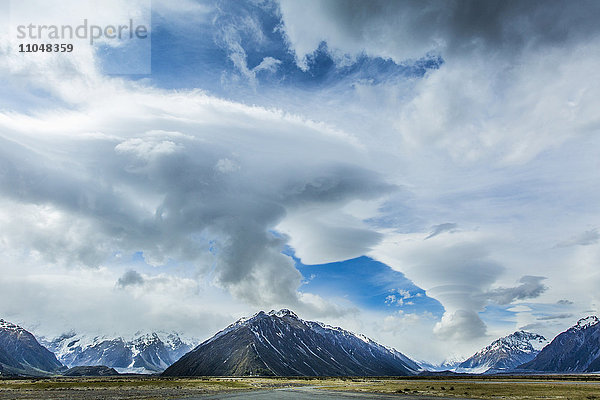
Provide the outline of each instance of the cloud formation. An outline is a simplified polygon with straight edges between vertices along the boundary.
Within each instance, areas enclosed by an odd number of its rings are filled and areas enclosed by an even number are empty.
[[[450,232],[455,229],[456,229],[458,225],[454,223],[443,223],[445,224],[434,225],[432,228],[431,233],[424,239],[426,240],[445,232]]]
[[[537,318],[540,321],[544,321],[560,319],[567,319],[572,318],[575,316],[573,314],[569,313],[564,313],[562,314],[561,314],[541,316]]]
[[[599,212],[597,176],[598,116],[600,93],[598,3],[490,1],[347,1],[297,2],[177,3],[153,2],[153,75],[142,78],[107,77],[96,68],[103,54],[83,50],[77,54],[19,58],[0,40],[0,121],[0,232],[2,300],[0,313],[14,316],[21,312],[10,299],[29,296],[28,319],[41,321],[56,310],[57,327],[71,314],[89,326],[118,318],[125,326],[165,324],[210,332],[257,308],[292,307],[308,317],[333,318],[342,326],[383,336],[388,344],[423,349],[425,341],[440,355],[448,349],[440,337],[451,338],[456,353],[468,353],[519,326],[535,325],[537,318],[598,308],[596,266],[600,247],[596,229]],[[365,315],[349,301],[335,305],[325,296],[299,290],[301,277],[288,256],[290,247],[305,264],[339,261],[366,254],[395,268],[444,305],[444,315],[412,314]],[[569,323],[567,318],[536,322],[548,337]],[[112,1],[104,6],[103,18],[136,13],[136,3],[121,11]],[[86,311],[103,304],[98,321],[86,320]],[[408,301],[401,292],[389,301]]]
[[[600,238],[600,234],[597,229],[591,229],[593,230],[588,230],[576,236],[564,241],[557,244],[557,247],[567,247],[580,245],[578,246],[587,246],[595,244],[599,242]]]
[[[434,326],[434,331],[438,336],[447,340],[450,340],[462,342],[475,339],[479,339],[485,336],[487,331],[485,324],[475,312],[461,309],[454,312],[444,314],[441,321]]]
[[[286,304],[299,308],[304,304],[297,291],[302,278],[290,259],[281,252],[290,239],[306,234],[315,238],[339,259],[355,257],[357,243],[366,251],[380,238],[378,233],[354,226],[351,219],[329,219],[326,225],[300,227],[288,222],[288,237],[272,231],[289,216],[302,214],[307,210],[319,210],[323,217],[352,201],[376,199],[395,190],[381,175],[363,166],[348,164],[345,160],[361,158],[363,152],[352,138],[327,126],[277,111],[222,101],[199,92],[169,92],[147,89],[140,92],[133,86],[118,81],[102,80],[100,86],[88,86],[86,96],[78,98],[80,111],[68,111],[60,121],[51,116],[58,111],[39,116],[35,122],[20,114],[1,114],[2,136],[0,191],[6,202],[3,214],[5,243],[38,254],[48,262],[96,267],[109,262],[115,252],[127,254],[142,252],[145,262],[155,266],[163,266],[174,260],[179,263],[192,263],[201,274],[212,273],[215,283],[230,290],[232,294],[253,304]],[[109,93],[113,101],[105,101],[100,93]]]
[[[516,300],[532,299],[538,297],[549,288],[542,284],[541,282],[547,278],[539,276],[524,276],[519,279],[520,285],[510,288],[499,288],[489,291],[485,295],[488,299],[498,304],[503,305],[510,304]]]
[[[440,52],[445,58],[461,56],[481,50],[498,52],[506,56],[517,55],[522,52],[554,45],[560,45],[596,34],[600,31],[593,16],[600,8],[595,1],[583,1],[578,8],[566,1],[555,1],[551,3],[537,0],[524,3],[516,0],[502,1],[498,0],[482,2],[474,0],[451,2],[437,0],[419,1],[399,1],[377,0],[366,2],[358,0],[307,1],[300,4],[291,0],[280,1],[286,32],[300,63],[324,41],[331,47],[344,54],[357,54],[363,52],[368,54],[393,58],[396,62],[423,57],[431,52]],[[305,24],[310,19],[314,20],[312,24]]]
[[[303,5],[283,0],[281,6],[285,32],[301,67],[310,68],[310,58],[323,42],[339,66],[364,55],[386,58],[405,65],[439,56],[442,62],[419,79],[387,84],[385,89],[354,82],[353,100],[375,105],[361,116],[369,120],[385,121],[372,130],[370,145],[400,153],[402,174],[395,175],[411,191],[382,207],[389,212],[375,221],[386,229],[383,241],[369,254],[402,272],[444,305],[447,315],[439,324],[457,332],[461,322],[471,331],[483,335],[476,318],[495,326],[493,318],[484,318],[489,306],[502,307],[529,300],[533,308],[557,307],[556,300],[569,295],[574,280],[588,288],[595,274],[583,265],[597,254],[597,237],[593,231],[564,242],[565,231],[592,225],[599,209],[588,200],[597,196],[593,163],[586,147],[598,145],[597,137],[598,77],[600,29],[592,16],[600,6],[586,1],[576,10],[568,1],[545,2],[537,1],[447,2],[439,1],[307,2]],[[439,235],[434,223],[445,220],[458,224],[462,230],[452,235]],[[515,319],[521,327],[536,319],[526,311],[515,311]],[[582,294],[582,302],[598,304],[596,297]],[[512,288],[511,283],[526,274],[525,278]],[[566,265],[573,272],[565,279]],[[494,326],[487,333],[507,328]]]
[[[129,270],[123,274],[117,281],[116,286],[120,288],[124,288],[128,286],[137,285],[141,285],[146,281],[141,274],[134,270]]]

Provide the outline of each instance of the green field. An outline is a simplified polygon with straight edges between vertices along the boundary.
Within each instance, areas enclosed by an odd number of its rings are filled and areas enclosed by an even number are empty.
[[[310,386],[325,390],[394,394],[401,398],[405,395],[420,396],[432,396],[448,398],[503,399],[600,399],[600,377],[596,376],[509,377],[468,377],[450,378],[446,377],[408,378],[212,378],[171,378],[128,376],[120,377],[83,378],[8,379],[0,380],[0,399],[60,399],[79,400],[98,399],[102,400],[115,399],[169,399],[245,390],[264,390],[287,387]]]

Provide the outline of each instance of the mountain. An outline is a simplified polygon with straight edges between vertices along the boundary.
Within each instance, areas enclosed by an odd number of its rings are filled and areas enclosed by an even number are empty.
[[[402,354],[393,349],[385,347],[361,335],[357,335],[345,330],[316,322],[302,320],[292,311],[284,309],[267,313],[261,311],[250,318],[242,318],[203,343],[164,371],[163,376],[240,376],[259,375],[282,376],[370,376],[393,375],[413,375],[420,369],[418,365]]]
[[[542,372],[593,372],[600,371],[600,321],[595,315],[578,320],[577,324],[560,334],[548,345],[531,361],[519,366],[519,369],[523,369]]]
[[[1,319],[0,320],[0,370],[3,375],[46,375],[54,373],[60,370],[63,366],[57,359],[53,353],[40,344],[32,334],[21,327]]]
[[[466,359],[463,357],[459,358],[453,358],[447,359],[439,363],[432,363],[422,360],[415,360],[421,367],[423,369],[430,372],[436,372],[453,371]]]
[[[498,372],[510,370],[522,364],[532,360],[548,342],[543,336],[533,333],[522,331],[517,331],[512,334],[498,339],[457,366],[454,371],[458,372],[473,373]]]
[[[86,376],[86,377],[93,376],[115,376],[120,374],[113,368],[111,368],[104,366],[78,366],[69,369],[62,374],[64,376],[69,376],[73,377]]]
[[[47,343],[48,348],[54,351],[60,361],[68,367],[83,366],[106,366],[114,368],[120,372],[151,373],[161,372],[193,348],[192,342],[182,340],[177,333],[158,333],[140,334],[130,339],[102,336],[91,337],[84,335],[78,335],[72,332],[62,335]]]

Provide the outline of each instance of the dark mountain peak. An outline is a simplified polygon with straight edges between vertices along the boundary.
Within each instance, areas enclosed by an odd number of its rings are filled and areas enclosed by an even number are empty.
[[[569,329],[572,330],[577,331],[580,330],[584,330],[597,325],[600,321],[597,316],[592,315],[584,318],[581,318],[574,326]]]
[[[34,336],[22,327],[2,319],[0,321],[0,366],[3,370],[16,375],[42,375],[54,372],[62,368],[62,364],[57,360],[54,354],[40,344]]]
[[[555,337],[551,343],[547,346],[531,361],[520,366],[519,368],[524,369],[543,372],[595,372],[600,370],[600,325],[597,316],[589,316],[579,320],[575,325]]]
[[[258,312],[249,317],[243,317],[239,319],[228,327],[233,327],[242,325],[254,322],[261,319],[268,318],[268,315],[262,310]]]
[[[0,319],[0,329],[20,333],[28,332],[26,330],[19,326],[3,319]]]
[[[344,375],[365,376],[388,375],[412,375],[420,368],[413,361],[395,350],[378,344],[363,336],[317,322],[303,320],[290,310],[284,309],[267,313],[259,312],[250,317],[240,319],[201,344],[183,357],[163,373],[168,376],[196,376],[200,375],[215,376],[273,375],[278,376],[339,376]]]
[[[287,317],[296,319],[300,318],[292,311],[288,309],[282,309],[278,311],[274,310],[271,310],[268,314],[269,316],[273,316],[280,317],[280,318]]]
[[[522,330],[519,330],[508,336],[513,336],[521,338],[526,338],[530,340],[545,340],[547,339],[543,336],[539,334],[526,331]]]

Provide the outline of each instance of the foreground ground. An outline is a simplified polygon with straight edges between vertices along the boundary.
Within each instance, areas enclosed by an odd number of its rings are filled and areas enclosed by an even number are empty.
[[[534,399],[600,399],[600,376],[507,377],[467,377],[453,378],[445,377],[423,378],[336,378],[318,379],[314,378],[300,379],[272,378],[171,378],[128,376],[100,378],[61,378],[0,380],[0,399],[62,399],[66,400],[161,399],[298,399],[378,399],[391,397],[406,399],[517,399],[521,400]]]

